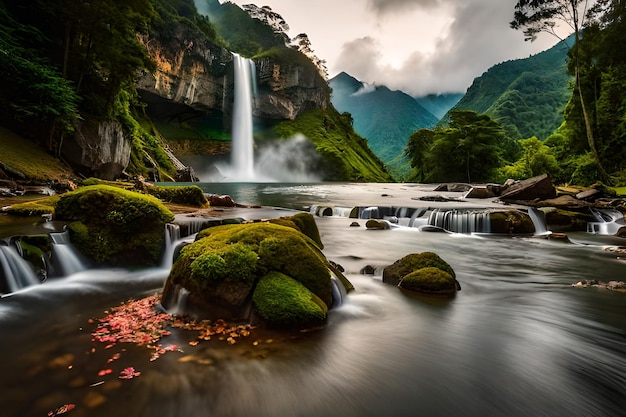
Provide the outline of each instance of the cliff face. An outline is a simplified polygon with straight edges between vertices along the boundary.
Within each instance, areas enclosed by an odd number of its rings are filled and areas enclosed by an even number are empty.
[[[140,73],[136,83],[137,90],[147,105],[147,112],[155,123],[175,123],[178,127],[192,125],[191,120],[211,120],[218,125],[216,129],[225,132],[230,131],[234,89],[233,57],[230,51],[197,37],[185,25],[172,25],[164,31],[142,36],[141,41],[156,65],[156,71]],[[284,59],[265,57],[256,60],[258,93],[256,97],[253,112],[256,120],[292,120],[304,112],[317,108],[326,109],[330,100],[330,89],[313,64],[308,66],[306,61],[294,63]],[[66,139],[63,149],[63,155],[80,173],[107,178],[114,178],[122,174],[129,164],[132,140],[117,121],[85,120],[76,126],[75,135]],[[200,128],[195,131],[188,130],[181,135],[206,137]]]
[[[232,56],[228,50],[196,38],[185,26],[177,25],[166,33],[161,33],[154,36],[143,36],[141,40],[149,54],[156,64],[156,71],[152,73],[145,73],[138,80],[136,85],[138,90],[151,93],[174,103],[184,104],[200,111],[222,108],[228,67],[232,60]]]
[[[152,74],[143,74],[137,82],[138,91],[154,94],[172,103],[183,104],[202,112],[221,112],[225,114],[224,125],[229,129],[229,116],[232,110],[234,85],[233,60],[230,51],[207,42],[195,38],[182,25],[166,33],[149,38],[145,36],[142,40],[158,69]],[[299,114],[313,108],[326,108],[329,101],[329,90],[325,81],[312,66],[281,63],[272,58],[265,57],[255,61],[257,72],[258,94],[253,111],[255,117],[263,119],[284,120],[292,120]]]
[[[119,176],[129,164],[131,152],[131,138],[124,132],[121,124],[117,121],[92,119],[76,123],[74,137],[64,142],[62,152],[65,159],[81,173],[111,180]]]
[[[315,67],[280,62],[271,58],[262,58],[256,61],[257,73],[259,84],[259,94],[256,99],[254,113],[259,118],[279,120],[293,120],[299,115],[314,108],[326,109],[330,99],[330,91],[325,81],[319,74]]]

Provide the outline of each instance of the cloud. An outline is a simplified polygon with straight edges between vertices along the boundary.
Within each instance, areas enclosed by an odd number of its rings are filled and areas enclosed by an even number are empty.
[[[368,0],[368,5],[374,12],[379,13],[404,12],[407,10],[418,8],[432,8],[441,4],[443,0]]]
[[[512,17],[516,0],[468,0],[454,3],[450,0],[444,0],[448,5],[448,13],[452,13],[449,24],[436,35],[435,47],[430,51],[418,51],[419,39],[397,40],[404,42],[406,53],[403,61],[392,66],[384,60],[386,50],[375,35],[355,39],[344,44],[336,66],[363,82],[372,83],[403,91],[414,96],[434,93],[457,92],[465,92],[475,78],[492,66],[504,61],[530,55],[530,45],[524,42],[522,33],[510,29],[509,22]],[[433,5],[443,3],[437,0],[399,0],[387,1],[369,0],[371,5],[382,11],[396,8]],[[549,48],[557,41],[546,37],[532,47],[536,52]]]

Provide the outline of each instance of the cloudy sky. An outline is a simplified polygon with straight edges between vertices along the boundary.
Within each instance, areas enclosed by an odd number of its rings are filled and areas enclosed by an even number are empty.
[[[413,95],[421,95],[430,93],[465,92],[475,78],[494,65],[507,60],[527,57],[553,46],[559,40],[547,34],[541,34],[535,42],[525,42],[522,32],[510,29],[509,23],[512,19],[516,0],[262,0],[232,1],[240,5],[250,3],[269,7],[284,17],[290,28],[289,35],[293,37],[300,33],[307,33],[317,56],[326,61],[330,77],[344,71],[362,81],[401,90]]]

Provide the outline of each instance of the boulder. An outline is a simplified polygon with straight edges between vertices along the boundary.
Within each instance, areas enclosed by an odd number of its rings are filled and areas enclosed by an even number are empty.
[[[533,234],[535,231],[535,227],[531,219],[527,213],[517,210],[508,210],[504,211],[494,211],[489,214],[491,229],[491,233],[498,234]]]
[[[319,237],[319,231],[311,231],[314,219],[310,213],[301,213],[294,216],[271,221],[216,226],[202,230],[197,236],[196,241],[184,247],[175,261],[165,285],[161,302],[167,310],[175,307],[181,291],[189,293],[183,312],[198,318],[246,321],[256,325],[275,328],[304,328],[325,323],[327,311],[334,305],[332,276],[336,276],[348,291],[352,288],[339,269],[324,257],[317,242],[308,236]],[[309,216],[311,221],[302,218]]]
[[[85,256],[96,263],[117,266],[151,266],[159,264],[162,250],[165,244],[165,224],[174,220],[174,215],[155,197],[107,185],[94,185],[82,187],[62,195],[56,204],[54,216],[55,220],[69,221],[68,226],[72,243]]]
[[[402,289],[416,292],[436,294],[455,294],[457,290],[457,282],[451,274],[441,269],[434,267],[426,267],[414,271],[404,276],[398,285]]]
[[[390,229],[390,223],[384,220],[374,219],[368,219],[366,223],[366,228],[369,230],[385,230]]]
[[[435,253],[431,252],[423,252],[421,253],[415,253],[407,255],[388,266],[383,269],[383,282],[393,285],[398,285],[405,276],[420,269],[428,267],[434,267],[446,272],[453,278],[456,277],[455,273],[451,266]]]
[[[626,226],[621,226],[616,233],[615,236],[623,238],[626,238]]]
[[[523,201],[532,200],[543,200],[556,197],[556,190],[553,185],[551,179],[547,174],[544,174],[539,176],[534,177],[514,183],[502,189],[500,199],[503,200],[519,200]]]
[[[206,197],[208,201],[211,206],[224,207],[236,207],[236,202],[231,196],[227,195],[208,194]]]

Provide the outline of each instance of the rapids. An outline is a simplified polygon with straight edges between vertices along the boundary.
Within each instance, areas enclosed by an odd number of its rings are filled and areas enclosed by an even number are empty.
[[[92,319],[105,316],[104,311],[129,299],[155,294],[162,288],[171,264],[146,270],[88,269],[26,288],[0,299],[0,350],[4,369],[0,377],[2,416],[15,417],[43,416],[64,404],[76,404],[68,416],[142,416],[192,417],[227,416],[503,416],[538,416],[599,417],[624,415],[626,404],[626,294],[595,288],[576,288],[571,285],[582,280],[626,280],[626,262],[605,248],[625,244],[619,238],[593,233],[569,233],[570,242],[539,237],[427,232],[413,227],[395,227],[390,230],[366,230],[364,219],[351,219],[341,215],[350,207],[396,206],[400,207],[479,208],[486,204],[481,200],[436,203],[414,199],[429,194],[432,187],[402,184],[201,184],[208,192],[232,195],[237,202],[264,207],[224,209],[222,217],[266,218],[283,216],[315,206],[332,208],[334,216],[315,216],[327,258],[341,264],[356,290],[344,296],[342,304],[330,311],[327,325],[320,330],[288,336],[262,333],[232,346],[216,341],[191,347],[188,335],[175,332],[161,342],[178,344],[180,351],[169,352],[153,362],[147,349],[126,343],[109,348],[91,341]],[[435,251],[454,268],[462,289],[453,299],[410,295],[381,282],[382,268],[410,252]],[[128,381],[97,373],[110,366],[115,372],[130,365],[142,374]],[[118,361],[107,363],[114,353],[122,353]],[[366,267],[374,271],[373,276],[359,273]]]

